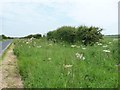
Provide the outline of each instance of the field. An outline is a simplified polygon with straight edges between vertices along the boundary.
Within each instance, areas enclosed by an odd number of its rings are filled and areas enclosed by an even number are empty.
[[[48,40],[41,38],[43,39],[23,39],[15,40],[14,43],[15,45],[14,52],[17,57],[18,61],[18,67],[20,71],[24,85],[25,88],[76,88],[104,88],[114,88],[118,86],[118,45],[117,47],[118,40],[114,38],[106,38],[99,43],[97,43],[93,46],[84,46],[81,44],[76,44],[72,45],[65,43],[55,43],[51,41],[46,41]]]

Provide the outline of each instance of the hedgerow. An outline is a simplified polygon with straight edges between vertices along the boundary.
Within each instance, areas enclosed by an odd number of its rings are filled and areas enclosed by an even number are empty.
[[[76,28],[71,26],[63,26],[53,31],[48,32],[47,35],[47,39],[49,40],[53,40],[55,42],[60,41],[64,41],[70,43],[75,43],[79,41],[80,42],[84,44],[85,45],[90,45],[88,44],[92,45],[97,42],[99,42],[100,38],[101,40],[103,36],[101,33],[102,30],[104,30],[98,27],[92,27],[94,26],[89,27],[85,26],[80,26]]]

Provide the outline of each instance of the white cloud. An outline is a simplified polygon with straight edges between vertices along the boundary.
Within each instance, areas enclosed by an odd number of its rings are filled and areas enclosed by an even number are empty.
[[[116,33],[117,33],[118,12],[117,5],[117,4],[119,0],[1,0],[0,2],[0,6],[2,5],[2,7],[0,7],[0,17],[3,16],[3,19],[5,16],[6,23],[5,25],[8,26],[7,23],[11,24],[10,28],[15,23],[18,25],[19,28],[19,24],[26,24],[27,29],[29,26],[32,27],[32,25],[38,27],[36,28],[41,28],[42,31],[39,32],[43,33],[56,28],[57,27],[61,25],[69,25],[67,24],[74,25],[79,25],[83,24],[88,25],[93,25],[103,27],[105,30],[105,34],[111,33],[109,34]],[[41,26],[41,27],[39,26],[40,24]],[[114,29],[115,31],[112,30]],[[45,10],[47,11],[44,11]],[[13,23],[10,23],[11,22]]]

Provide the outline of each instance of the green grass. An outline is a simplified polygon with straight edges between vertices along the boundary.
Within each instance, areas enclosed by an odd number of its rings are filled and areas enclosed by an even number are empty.
[[[14,52],[16,56],[17,56],[19,69],[21,74],[25,89],[26,88],[89,88],[113,88],[118,86],[118,67],[116,66],[118,63],[118,52],[117,41],[112,41],[114,40],[110,38],[108,38],[102,41],[103,45],[101,46],[96,45],[92,46],[86,46],[80,45],[79,44],[80,48],[74,47],[73,49],[70,44],[59,43],[55,43],[48,41],[44,39],[35,39],[31,41],[25,40],[17,40],[14,42],[15,44]],[[76,53],[83,54],[85,58],[85,60],[76,57]],[[103,52],[104,49],[110,50],[110,53]],[[65,68],[64,64],[65,65],[73,65],[70,67]],[[104,46],[104,45],[108,45],[109,46],[105,48],[101,47]],[[82,49],[83,47],[87,49]]]

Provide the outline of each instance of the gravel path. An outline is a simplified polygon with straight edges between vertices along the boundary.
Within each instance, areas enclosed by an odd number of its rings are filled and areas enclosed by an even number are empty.
[[[13,44],[12,44],[9,49],[2,61],[0,65],[0,90],[3,88],[23,88],[23,86],[20,75],[19,76],[19,72],[17,66],[17,61],[15,55],[13,53],[13,46],[14,48]]]

